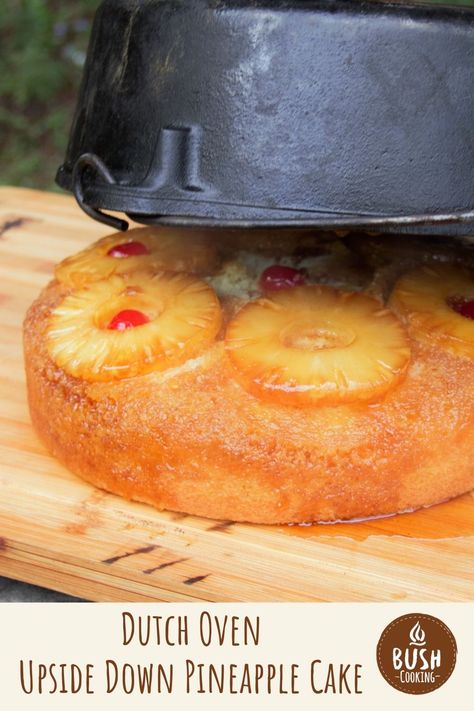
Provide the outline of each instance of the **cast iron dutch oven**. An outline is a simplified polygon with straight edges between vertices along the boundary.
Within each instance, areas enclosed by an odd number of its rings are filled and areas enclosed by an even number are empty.
[[[97,12],[65,164],[58,170],[57,183],[73,192],[90,215],[121,228],[127,226],[101,211],[121,210],[140,222],[244,226],[373,226],[381,230],[420,231],[449,231],[474,234],[474,10],[467,9],[326,0],[105,0]]]

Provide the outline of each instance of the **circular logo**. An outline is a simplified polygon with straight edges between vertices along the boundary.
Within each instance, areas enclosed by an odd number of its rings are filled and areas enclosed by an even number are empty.
[[[392,621],[384,630],[377,645],[377,661],[379,669],[385,680],[394,688],[407,694],[423,694],[431,692],[442,686],[450,677],[456,664],[457,648],[455,639],[450,629],[438,618],[427,614],[415,613],[401,616]]]

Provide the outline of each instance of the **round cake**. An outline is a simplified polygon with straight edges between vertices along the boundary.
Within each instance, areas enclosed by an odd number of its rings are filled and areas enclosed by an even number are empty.
[[[474,256],[470,244],[425,238],[263,230],[201,231],[146,227],[111,235],[57,265],[55,277],[29,309],[24,326],[25,363],[32,422],[52,453],[76,474],[110,492],[166,509],[220,519],[270,524],[345,520],[391,514],[439,503],[474,488]]]

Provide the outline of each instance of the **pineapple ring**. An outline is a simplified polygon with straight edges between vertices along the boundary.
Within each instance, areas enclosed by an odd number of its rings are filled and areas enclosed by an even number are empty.
[[[458,299],[474,300],[474,275],[463,268],[444,264],[431,267],[426,266],[407,273],[396,284],[389,303],[408,324],[410,335],[428,343],[440,345],[456,355],[463,355],[474,359],[474,321],[456,312],[451,305]]]
[[[378,301],[364,294],[347,292],[320,285],[309,285],[276,292],[271,298],[263,298],[245,305],[228,325],[226,336],[227,353],[247,389],[254,394],[291,405],[334,404],[349,402],[373,400],[385,394],[399,382],[408,367],[410,356],[409,342],[402,324],[392,312],[382,307]]]
[[[110,381],[167,369],[196,356],[213,342],[221,326],[221,308],[215,292],[206,283],[188,275],[168,272],[155,273],[147,271],[124,276],[115,275],[68,294],[51,315],[47,336],[49,353],[55,364],[72,376],[90,381]],[[123,309],[137,309],[150,320],[138,326],[121,331],[110,329],[110,320]]]
[[[67,258],[55,267],[55,277],[62,283],[73,288],[80,288],[88,284],[115,274],[127,274],[140,269],[149,269],[202,274],[212,272],[217,266],[217,251],[204,232],[166,228],[147,227],[133,229],[126,233],[121,232],[102,238],[84,250]],[[146,248],[147,253],[121,258],[111,256],[107,253],[114,247],[132,242],[138,242]]]

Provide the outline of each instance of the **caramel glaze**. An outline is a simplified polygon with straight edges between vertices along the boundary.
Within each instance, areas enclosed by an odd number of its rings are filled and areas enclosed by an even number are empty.
[[[282,533],[302,538],[347,538],[357,541],[363,541],[372,536],[383,537],[399,536],[414,539],[425,540],[429,539],[434,540],[450,539],[474,536],[474,491],[451,500],[451,501],[415,511],[397,515],[368,519],[363,521],[343,522],[327,524],[313,524],[278,526],[267,527]]]

